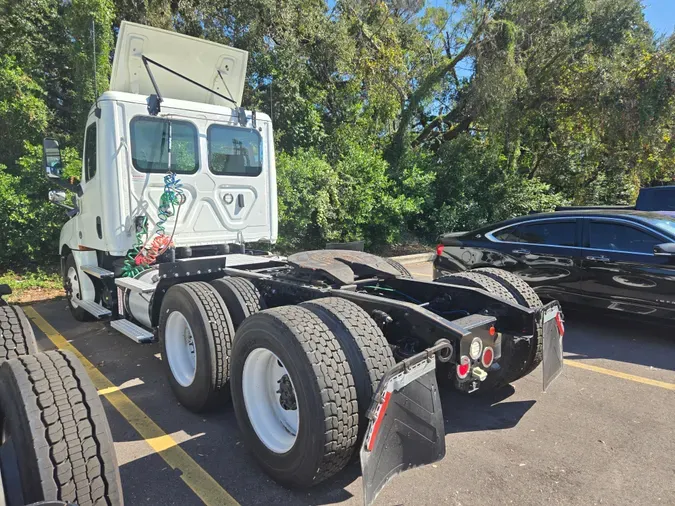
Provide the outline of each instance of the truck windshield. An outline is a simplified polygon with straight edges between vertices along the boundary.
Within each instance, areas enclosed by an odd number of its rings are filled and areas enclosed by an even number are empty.
[[[207,132],[208,148],[208,158],[209,170],[216,175],[257,176],[262,172],[262,140],[260,134],[254,129],[227,126],[214,124],[209,127]]]
[[[131,148],[133,165],[136,170],[147,173],[164,173],[170,170],[179,174],[193,174],[199,169],[197,128],[191,123],[186,121],[171,120],[171,164],[169,168],[169,120],[155,117],[137,117],[131,120]]]

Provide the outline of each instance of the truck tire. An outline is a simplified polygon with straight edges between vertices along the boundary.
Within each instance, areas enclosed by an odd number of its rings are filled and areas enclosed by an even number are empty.
[[[529,341],[516,341],[509,339],[504,339],[501,345],[501,357],[498,363],[498,367],[493,366],[489,372],[487,377],[480,387],[480,391],[488,391],[503,387],[520,378],[531,353]],[[482,289],[512,303],[518,303],[516,299],[507,288],[494,279],[484,274],[476,272],[462,272],[437,278],[436,282],[461,285]]]
[[[21,307],[17,306],[10,305],[0,307],[0,364],[5,360],[11,359],[19,356],[38,353],[37,344],[33,330]]]
[[[20,357],[6,361],[0,367],[0,423],[4,436],[1,444],[10,445],[8,449],[13,458],[3,459],[2,474],[9,506],[44,501],[64,501],[82,506],[97,505],[117,506],[123,504],[121,483],[112,438],[102,403],[83,366],[71,352],[57,350]]]
[[[400,273],[399,277],[409,279],[413,278],[412,274],[399,262],[392,259],[386,257],[382,257],[384,260]]]
[[[478,272],[491,278],[503,285],[514,297],[519,304],[533,309],[543,306],[542,301],[532,287],[524,280],[515,274],[498,268],[483,267],[470,271],[473,272]]]
[[[513,303],[517,303],[516,299],[502,284],[487,276],[481,273],[477,273],[473,272],[462,272],[443,276],[435,280],[437,282],[465,286],[482,289],[507,301]]]
[[[242,322],[249,316],[267,308],[266,304],[261,294],[254,284],[248,279],[240,277],[225,277],[227,278],[216,279],[210,283],[218,292],[224,301],[230,315],[235,331],[236,331]]]
[[[64,276],[63,280],[63,284],[70,311],[74,319],[83,322],[95,320],[95,317],[77,305],[77,301],[81,295],[81,289],[78,270],[72,253],[70,253],[66,259]]]
[[[158,332],[162,356],[172,390],[181,404],[193,412],[205,411],[225,404],[229,398],[230,352],[234,334],[233,325],[223,300],[214,287],[204,282],[189,282],[175,285],[168,290],[162,302]]]
[[[324,323],[309,309],[297,306],[284,306],[259,312],[246,319],[237,332],[232,352],[232,398],[236,417],[245,443],[265,472],[282,485],[308,488],[336,474],[348,463],[353,454],[358,432],[358,409],[357,396],[351,369],[339,341]]]
[[[516,299],[520,305],[533,309],[539,308],[543,306],[541,299],[530,285],[516,274],[501,269],[493,268],[480,268],[473,271],[484,274],[498,281],[508,289]],[[530,355],[519,377],[526,376],[536,369],[543,359],[543,329],[537,321],[537,331],[534,337],[534,344],[530,346]]]
[[[395,363],[392,351],[381,330],[367,312],[353,302],[338,297],[315,300],[299,304],[317,315],[332,332],[338,340],[349,364],[354,380],[357,396],[359,412],[359,428],[357,446],[364,435],[368,425],[366,414],[380,381],[384,375]]]

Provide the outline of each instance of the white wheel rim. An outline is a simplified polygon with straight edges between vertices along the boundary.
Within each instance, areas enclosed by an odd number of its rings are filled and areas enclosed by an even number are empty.
[[[194,380],[196,372],[196,350],[194,336],[189,324],[184,316],[178,311],[173,311],[169,316],[166,323],[164,336],[166,353],[166,358],[173,376],[179,385],[186,387],[190,386]]]
[[[78,301],[81,300],[80,287],[76,268],[71,266],[68,270],[67,275],[70,285],[71,294],[70,295],[70,301],[71,305],[75,308],[79,307]]]
[[[247,414],[252,426],[261,442],[272,452],[280,454],[288,452],[296,442],[299,426],[299,408],[292,380],[284,365],[273,352],[264,348],[256,348],[248,356],[244,364],[242,376],[242,390]]]

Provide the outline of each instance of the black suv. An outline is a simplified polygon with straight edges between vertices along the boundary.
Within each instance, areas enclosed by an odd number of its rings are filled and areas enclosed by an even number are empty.
[[[473,231],[444,234],[441,238],[434,264],[434,278],[438,279],[446,274],[489,266],[498,267],[516,273],[531,285],[542,298],[555,299],[571,304],[579,304],[663,318],[675,318],[675,218],[663,214],[630,210],[585,210],[531,214]]]

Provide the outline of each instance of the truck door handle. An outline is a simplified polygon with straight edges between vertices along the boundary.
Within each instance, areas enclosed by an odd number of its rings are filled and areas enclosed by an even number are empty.
[[[240,208],[243,208],[245,203],[243,194],[238,194],[237,199],[237,203]]]
[[[603,255],[604,256],[586,256],[587,261],[588,260],[602,262],[609,262],[610,260],[610,258]]]
[[[524,249],[514,249],[513,251],[512,249],[512,253],[517,254],[530,254],[530,250]]]

